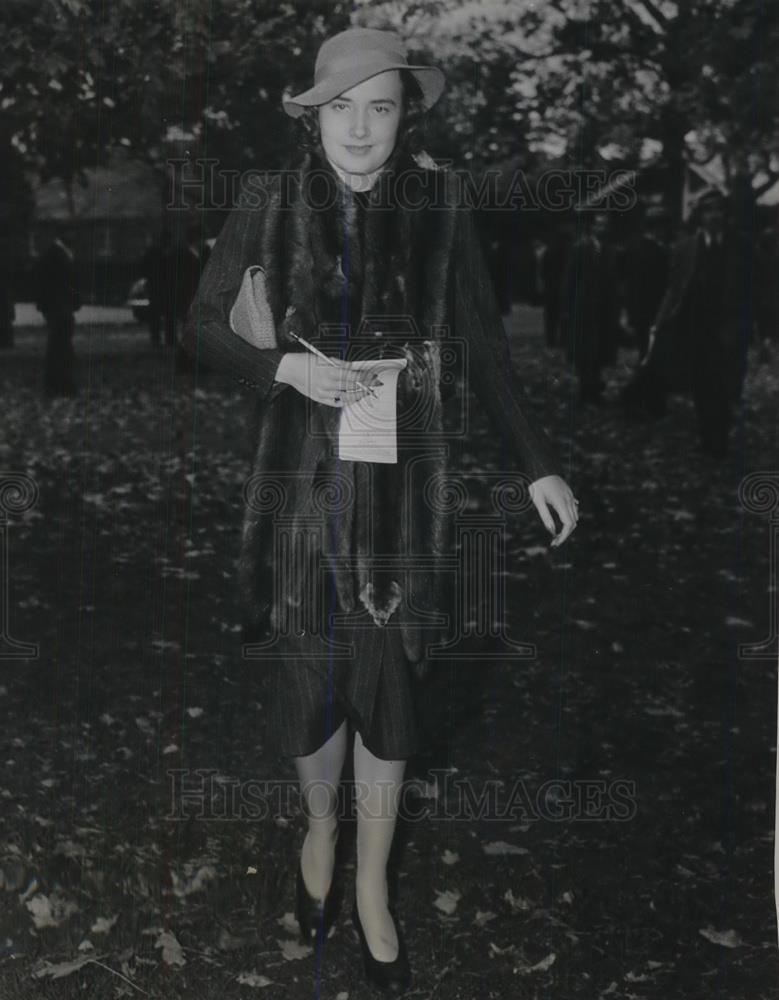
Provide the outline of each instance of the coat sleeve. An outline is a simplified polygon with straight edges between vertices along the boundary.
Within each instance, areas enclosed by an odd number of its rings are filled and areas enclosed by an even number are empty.
[[[239,204],[228,218],[210,255],[186,321],[183,337],[183,347],[196,362],[201,361],[208,367],[233,377],[241,384],[268,396],[274,384],[274,378],[284,351],[276,349],[259,349],[232,331],[229,321],[229,314],[239,290],[244,271],[251,265],[261,263],[256,259],[262,216],[262,211]]]
[[[534,481],[548,475],[560,475],[560,464],[545,434],[531,419],[529,402],[511,360],[510,349],[471,209],[459,209],[455,242],[454,286],[455,332],[467,344],[466,375],[469,385],[487,412],[495,429],[518,462],[521,469]]]
[[[657,329],[674,321],[683,303],[695,265],[697,246],[697,239],[688,237],[676,243],[672,249],[665,292],[658,308],[653,324]]]

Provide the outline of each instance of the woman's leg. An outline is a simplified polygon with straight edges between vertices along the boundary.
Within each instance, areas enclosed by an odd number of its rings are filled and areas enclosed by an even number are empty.
[[[356,892],[358,914],[371,952],[378,961],[391,962],[398,956],[398,939],[394,923],[388,909],[388,895],[386,870],[396,824],[399,796],[407,760],[384,760],[376,757],[364,746],[360,733],[356,731],[354,745],[354,772],[357,802],[357,859]]]
[[[337,815],[338,789],[347,747],[347,723],[345,719],[330,738],[312,754],[293,758],[297,771],[305,810],[308,820],[308,829],[301,853],[301,867],[304,883],[310,895],[315,899],[323,900],[327,895],[332,880],[338,825]]]

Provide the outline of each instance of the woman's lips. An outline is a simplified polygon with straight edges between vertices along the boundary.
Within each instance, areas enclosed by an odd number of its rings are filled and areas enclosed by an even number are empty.
[[[359,146],[350,146],[348,145],[344,147],[353,155],[364,155],[371,149],[371,145]]]

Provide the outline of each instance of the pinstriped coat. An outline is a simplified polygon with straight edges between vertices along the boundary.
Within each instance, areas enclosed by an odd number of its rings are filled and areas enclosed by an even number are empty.
[[[212,368],[229,373],[254,394],[257,403],[252,484],[256,490],[245,511],[239,580],[247,637],[266,635],[269,628],[288,628],[323,590],[311,584],[311,573],[324,564],[336,610],[347,613],[365,606],[378,626],[390,620],[400,623],[405,654],[411,662],[423,662],[425,641],[435,636],[419,626],[420,617],[444,610],[445,594],[435,560],[448,552],[450,542],[448,505],[431,499],[430,483],[439,487],[453,474],[450,429],[458,420],[457,372],[444,373],[441,356],[452,358],[515,457],[518,469],[532,480],[559,472],[549,443],[530,418],[520,382],[510,360],[507,339],[472,215],[452,173],[421,166],[399,147],[369,194],[355,196],[338,178],[321,152],[306,155],[287,171],[244,189],[242,201],[230,216],[212,252],[185,330],[185,348]],[[405,356],[409,364],[398,382],[398,465],[339,462],[334,449],[339,410],[314,404],[291,387],[273,383],[283,353],[301,349],[289,334],[290,329],[346,360],[381,355]],[[278,349],[258,350],[230,331],[228,316],[247,266],[259,264],[265,269],[269,302],[277,329]],[[304,568],[297,576],[278,572],[284,544],[288,565]],[[277,527],[280,512],[291,527],[280,544]],[[390,556],[390,569],[374,566],[375,555]],[[401,565],[410,555],[414,570],[405,574]],[[262,489],[274,485],[276,499]]]

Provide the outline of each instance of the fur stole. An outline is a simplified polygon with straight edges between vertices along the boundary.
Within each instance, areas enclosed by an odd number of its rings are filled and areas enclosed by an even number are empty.
[[[440,337],[450,312],[450,280],[455,211],[425,206],[435,202],[436,171],[424,169],[404,152],[397,150],[369,193],[355,194],[341,182],[319,150],[276,179],[267,192],[256,255],[266,274],[267,290],[281,348],[299,350],[290,330],[316,343],[327,354],[349,359],[404,355],[409,362],[398,383],[398,462],[395,466],[337,460],[338,409],[315,404],[290,387],[279,387],[258,405],[252,475],[247,488],[239,582],[248,638],[259,638],[271,632],[326,632],[326,614],[335,612],[344,624],[367,613],[378,626],[392,621],[401,627],[406,654],[413,663],[423,659],[425,643],[437,638],[445,603],[439,561],[449,548],[450,527],[445,504],[434,501],[447,467],[448,446],[444,441]]]

